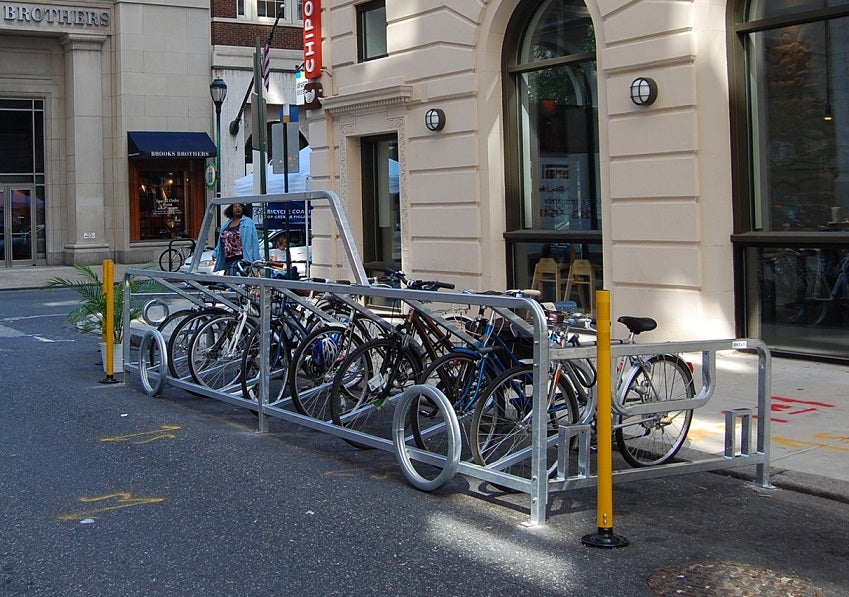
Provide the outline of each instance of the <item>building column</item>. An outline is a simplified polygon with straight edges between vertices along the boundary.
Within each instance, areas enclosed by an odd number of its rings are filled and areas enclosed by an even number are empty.
[[[67,226],[64,248],[64,261],[69,264],[80,263],[95,264],[112,257],[105,227],[103,107],[102,76],[102,48],[107,36],[67,34],[60,41],[65,53],[65,157],[67,178],[64,184],[67,212]]]

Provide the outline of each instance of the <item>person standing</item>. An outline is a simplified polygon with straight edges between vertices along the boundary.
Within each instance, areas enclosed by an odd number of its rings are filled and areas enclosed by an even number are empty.
[[[245,214],[245,204],[232,204],[225,209],[224,214],[228,219],[222,227],[219,236],[213,255],[214,263],[213,271],[224,271],[225,275],[238,275],[237,264],[242,260],[252,262],[260,259],[259,242],[256,227],[252,219]]]

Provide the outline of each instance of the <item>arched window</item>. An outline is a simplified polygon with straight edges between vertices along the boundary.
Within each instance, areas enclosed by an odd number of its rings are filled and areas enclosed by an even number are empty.
[[[582,0],[545,0],[518,8],[509,26],[505,54],[505,84],[507,135],[506,143],[508,220],[506,238],[512,266],[512,285],[530,286],[535,265],[541,257],[552,257],[566,269],[575,257],[590,258],[601,269],[600,199],[598,189],[597,91],[594,30],[588,10]],[[543,289],[548,298],[563,299],[555,295],[553,285]]]
[[[730,19],[736,36],[731,45],[732,97],[739,99],[732,107],[735,136],[735,253],[743,335],[761,337],[777,352],[846,358],[849,353],[849,296],[847,292],[849,267],[849,121],[849,0],[754,0],[736,5],[737,16]]]

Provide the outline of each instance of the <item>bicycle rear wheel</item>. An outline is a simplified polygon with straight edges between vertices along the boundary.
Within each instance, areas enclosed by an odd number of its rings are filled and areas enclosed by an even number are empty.
[[[481,465],[493,467],[513,475],[530,478],[531,470],[532,421],[534,388],[533,365],[519,365],[506,371],[493,381],[478,401],[471,424],[470,440],[474,461]],[[552,379],[547,375],[545,382],[548,386],[547,423],[547,438],[557,434],[559,425],[571,425],[577,421],[578,409],[575,397],[571,388],[562,376],[558,380],[556,387],[552,387]],[[547,468],[552,471],[557,462],[557,442],[549,442],[547,450]]]
[[[392,405],[399,393],[414,384],[420,372],[419,362],[415,354],[401,346],[401,340],[394,338],[381,338],[366,343],[352,351],[336,371],[330,396],[330,413],[334,424],[384,438],[392,437]],[[351,445],[360,448],[370,447],[358,442],[346,439]]]
[[[180,266],[183,264],[184,258],[182,254],[178,249],[170,248],[165,250],[160,254],[159,261],[160,268],[164,271],[170,272],[174,272],[178,271]]]
[[[619,450],[625,460],[633,467],[639,467],[663,464],[673,459],[685,441],[691,423],[693,411],[689,409],[617,417],[615,437]],[[658,355],[648,358],[649,368],[641,368],[630,381],[622,399],[624,408],[631,404],[658,403],[692,398],[695,392],[692,374],[687,364],[675,355]]]

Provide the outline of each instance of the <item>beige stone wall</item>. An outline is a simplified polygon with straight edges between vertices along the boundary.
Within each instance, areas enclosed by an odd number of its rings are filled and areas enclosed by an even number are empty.
[[[614,317],[624,313],[655,316],[662,324],[648,339],[686,339],[734,335],[731,248],[731,187],[727,80],[725,60],[724,0],[587,0],[597,34],[600,153],[605,288],[611,289]],[[504,30],[518,0],[452,3],[399,0],[387,4],[389,57],[361,64],[356,63],[355,7],[349,0],[324,1],[324,60],[332,76],[324,76],[325,110],[308,114],[315,186],[332,190],[341,195],[356,233],[361,206],[358,146],[362,136],[398,131],[401,155],[403,268],[413,276],[447,278],[463,288],[503,288],[506,283],[504,247],[504,135],[501,61]],[[638,109],[629,99],[629,84],[636,76],[651,76],[661,90],[654,106]],[[328,228],[320,228],[315,260],[330,272],[341,257]],[[447,127],[437,134],[424,129],[424,112],[432,106],[444,109]]]

